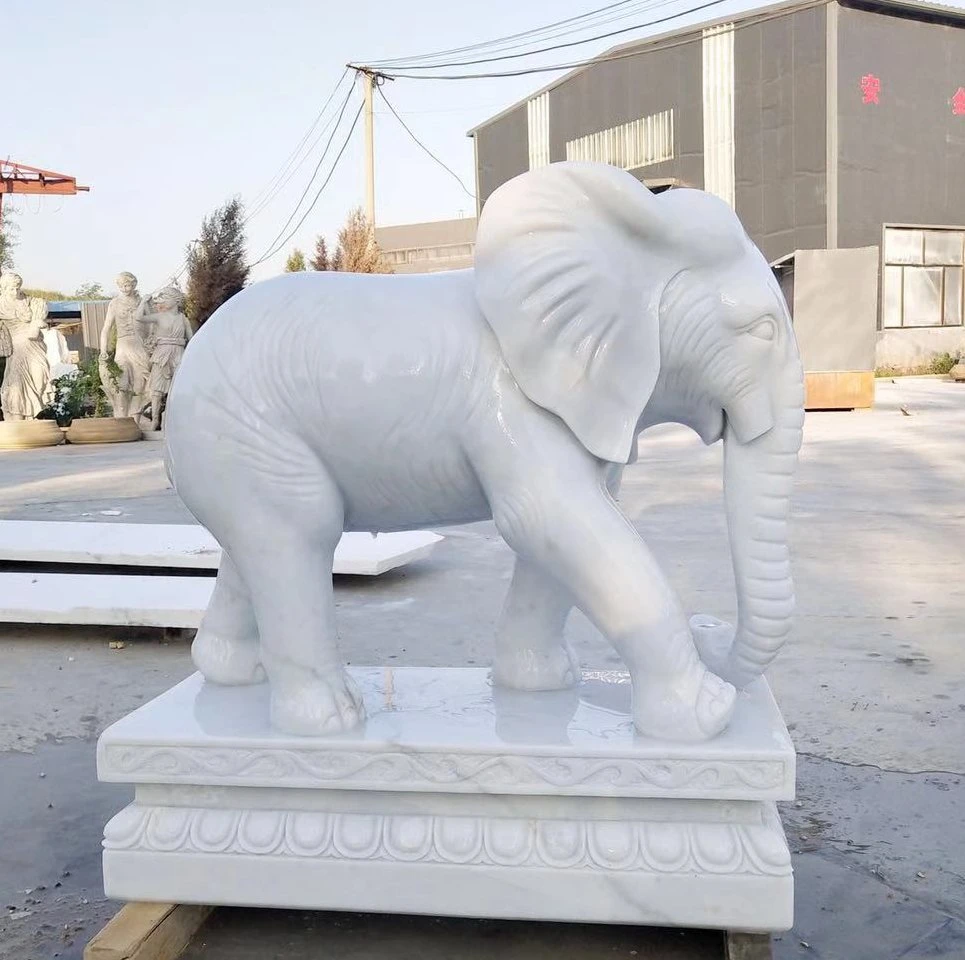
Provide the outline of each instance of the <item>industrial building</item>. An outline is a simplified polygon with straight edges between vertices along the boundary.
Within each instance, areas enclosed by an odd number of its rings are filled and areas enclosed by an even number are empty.
[[[379,227],[374,232],[386,263],[390,265],[395,273],[425,273],[472,267],[477,223],[476,217],[464,217],[448,220]]]
[[[478,204],[511,177],[547,163],[568,159],[602,160],[624,168],[655,189],[688,185],[708,190],[732,205],[750,235],[781,275],[796,323],[818,325],[799,333],[807,370],[869,371],[877,364],[911,365],[936,354],[965,350],[963,267],[965,263],[965,10],[907,0],[803,0],[771,6],[615,48],[473,128]],[[861,249],[863,255],[838,256],[837,251]]]

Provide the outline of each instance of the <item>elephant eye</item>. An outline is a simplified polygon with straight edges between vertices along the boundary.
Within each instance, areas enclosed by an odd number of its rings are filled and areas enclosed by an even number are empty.
[[[761,340],[770,341],[774,339],[776,331],[775,324],[771,318],[764,318],[751,327],[748,331],[751,335]]]

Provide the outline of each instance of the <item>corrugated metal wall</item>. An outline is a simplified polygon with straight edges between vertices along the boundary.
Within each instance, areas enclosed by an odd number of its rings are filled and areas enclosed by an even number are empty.
[[[477,204],[480,209],[492,192],[502,184],[529,169],[528,105],[524,103],[480,129],[475,134],[475,143],[477,170]]]
[[[734,24],[728,24],[703,30],[702,49],[703,93],[704,189],[726,201],[731,207],[735,207],[735,160],[734,117],[735,78],[734,57]]]
[[[551,157],[553,161],[566,159],[566,144],[596,132],[614,130],[642,119],[672,112],[673,124],[673,158],[633,168],[632,172],[641,179],[674,177],[691,186],[703,187],[703,128],[701,112],[702,68],[701,36],[692,34],[693,42],[636,56],[592,65],[549,91]]]
[[[627,171],[674,159],[674,118],[672,109],[592,133],[566,143],[566,160],[603,162],[617,166]]]
[[[953,100],[958,87],[965,87],[965,28],[842,7],[839,12],[838,57],[838,117],[839,167],[838,243],[843,247],[880,243],[883,222],[965,226],[965,114],[955,114]]]
[[[527,104],[529,169],[534,169],[550,164],[549,117],[549,106],[548,93],[544,92],[530,99]]]
[[[735,34],[735,208],[745,228],[770,261],[799,249],[824,248],[826,241],[826,62],[825,7],[804,10],[763,23],[740,28]]]
[[[100,335],[106,320],[107,311],[110,301],[91,301],[83,302],[81,306],[81,319],[83,335],[83,344],[87,353],[99,351],[99,345]]]

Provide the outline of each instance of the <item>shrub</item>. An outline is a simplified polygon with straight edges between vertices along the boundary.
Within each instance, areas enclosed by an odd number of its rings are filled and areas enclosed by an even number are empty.
[[[949,373],[952,368],[959,362],[959,358],[946,352],[932,359],[930,366],[931,368],[930,373],[944,375]]]
[[[52,419],[62,426],[69,426],[74,419],[107,416],[112,412],[103,390],[98,354],[93,354],[78,366],[78,371],[53,379],[54,400],[38,414],[38,419]],[[107,358],[107,367],[110,375],[116,383],[121,371],[112,358]]]

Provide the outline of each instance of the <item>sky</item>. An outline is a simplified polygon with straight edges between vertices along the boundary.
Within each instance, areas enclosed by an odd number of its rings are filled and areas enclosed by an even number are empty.
[[[252,209],[308,129],[349,61],[361,63],[433,52],[535,28],[604,5],[605,0],[490,0],[472,4],[441,0],[358,0],[354,3],[323,0],[48,0],[41,6],[13,3],[3,14],[1,157],[73,175],[92,190],[69,198],[6,197],[20,230],[14,258],[27,287],[71,291],[94,280],[109,290],[121,269],[136,273],[145,292],[164,284],[183,264],[186,244],[197,237],[202,217],[235,194]],[[399,79],[386,84],[385,92],[412,131],[474,190],[471,127],[537,90],[560,73],[530,76],[453,82]],[[376,221],[382,225],[474,215],[475,204],[458,183],[426,156],[377,98],[375,123]],[[281,272],[287,252],[297,246],[309,253],[319,232],[332,241],[350,209],[365,202],[362,121],[312,213],[285,248],[253,270],[253,280]],[[285,186],[246,226],[250,261],[267,252],[309,181],[320,146]],[[755,0],[726,0],[700,14],[550,55],[543,62],[583,58],[637,37],[763,5]],[[600,28],[616,29],[696,6],[698,0],[673,0],[658,10]],[[346,112],[353,115],[360,97],[356,90]]]

